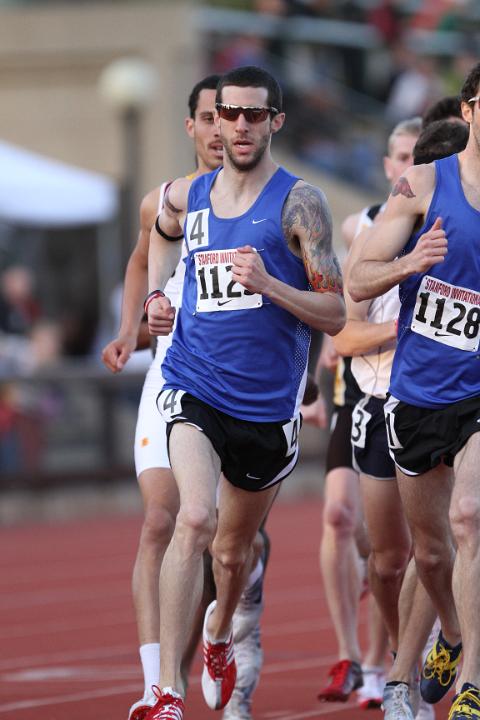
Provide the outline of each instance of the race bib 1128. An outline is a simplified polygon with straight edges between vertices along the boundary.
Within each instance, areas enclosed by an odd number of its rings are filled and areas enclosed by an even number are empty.
[[[436,341],[464,351],[476,352],[479,346],[480,334],[480,293],[463,287],[453,285],[427,275],[423,278],[417,294],[416,302],[411,324],[411,331]]]

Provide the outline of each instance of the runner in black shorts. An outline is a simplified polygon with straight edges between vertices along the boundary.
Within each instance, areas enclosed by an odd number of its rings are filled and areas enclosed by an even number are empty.
[[[255,423],[233,417],[224,413],[181,390],[164,390],[158,396],[157,405],[162,416],[167,422],[167,437],[169,442],[171,432],[174,425],[180,423],[191,425],[202,431],[211,442],[221,461],[221,471],[231,484],[244,490],[253,491],[260,491],[272,486],[284,479],[291,473],[297,463],[299,447],[298,440],[301,422],[300,415],[293,419],[280,422]]]
[[[369,641],[363,664],[366,673],[362,674],[361,653],[358,636],[358,604],[361,593],[365,560],[369,553],[368,540],[365,534],[358,475],[352,463],[351,425],[353,409],[362,394],[351,372],[351,358],[339,358],[330,340],[325,338],[318,366],[330,369],[336,364],[334,392],[334,410],[326,459],[326,472],[324,496],[323,531],[320,548],[320,563],[327,600],[338,643],[338,660],[329,671],[329,681],[318,696],[321,701],[346,701],[353,690],[358,689],[358,702],[361,707],[380,707],[384,679],[383,668],[387,640],[384,626],[372,596],[369,600]],[[357,231],[360,214],[348,217],[341,230],[348,245]]]
[[[424,665],[421,683],[422,696],[431,703],[439,701],[455,681],[463,641],[464,657],[449,718],[455,720],[480,714],[480,645],[478,580],[480,576],[480,518],[479,485],[480,425],[478,418],[480,403],[479,341],[480,293],[478,240],[480,233],[480,156],[478,146],[480,119],[480,63],[472,68],[461,90],[462,116],[469,125],[469,138],[464,150],[431,163],[410,168],[393,189],[381,223],[372,231],[357,262],[352,267],[349,287],[357,302],[376,296],[400,283],[401,311],[399,318],[399,340],[392,372],[387,420],[392,450],[398,460],[397,476],[406,513],[412,530],[418,573],[438,611],[442,629]],[[414,412],[424,428],[434,422],[439,436],[433,438],[429,429],[427,443],[412,421]],[[450,426],[453,416],[456,427],[453,438]],[[396,398],[405,405],[393,407]]]

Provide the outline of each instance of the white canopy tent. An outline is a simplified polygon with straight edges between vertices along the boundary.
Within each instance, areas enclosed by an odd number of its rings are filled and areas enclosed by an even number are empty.
[[[46,237],[53,231],[77,231],[89,227],[89,237],[94,232],[99,304],[98,311],[100,327],[108,325],[110,294],[121,276],[121,264],[118,221],[119,205],[119,189],[116,183],[109,177],[66,164],[0,140],[0,226],[38,231]]]
[[[103,224],[113,219],[118,210],[118,191],[115,183],[107,177],[82,169],[62,163],[13,145],[0,141],[0,219],[16,225],[25,225],[48,228]]]

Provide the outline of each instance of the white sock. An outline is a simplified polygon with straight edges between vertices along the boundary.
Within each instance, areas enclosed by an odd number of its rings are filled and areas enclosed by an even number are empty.
[[[262,576],[264,567],[263,566],[263,562],[261,558],[259,558],[255,566],[252,570],[248,577],[245,589],[246,590],[253,586],[258,579]]]
[[[144,678],[144,697],[151,696],[152,694],[152,685],[158,685],[160,673],[160,643],[149,643],[140,646],[139,650]]]

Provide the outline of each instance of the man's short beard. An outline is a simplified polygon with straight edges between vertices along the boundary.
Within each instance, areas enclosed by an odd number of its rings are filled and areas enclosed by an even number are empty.
[[[238,172],[248,172],[254,169],[259,164],[263,157],[268,146],[269,141],[269,137],[267,134],[262,140],[262,144],[258,148],[253,157],[248,163],[239,163],[233,156],[231,149],[228,144],[224,143],[224,153],[227,154],[231,164]]]

